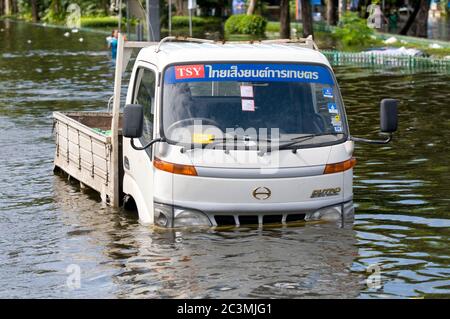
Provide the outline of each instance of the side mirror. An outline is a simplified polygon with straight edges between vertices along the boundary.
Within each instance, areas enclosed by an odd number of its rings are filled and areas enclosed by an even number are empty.
[[[383,99],[380,104],[380,131],[383,133],[392,133],[397,130],[398,122],[398,116],[397,112],[398,106],[398,100],[394,99]]]
[[[124,110],[123,123],[122,133],[124,137],[131,138],[140,138],[143,134],[143,118],[144,120],[143,106],[139,104],[130,104],[125,106]]]

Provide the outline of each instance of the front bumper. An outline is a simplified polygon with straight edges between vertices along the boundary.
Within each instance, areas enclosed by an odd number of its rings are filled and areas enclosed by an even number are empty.
[[[276,211],[266,211],[242,212],[234,213],[230,212],[226,213],[222,212],[205,212],[193,209],[155,203],[155,224],[162,227],[174,228],[181,227],[191,227],[202,226],[207,227],[228,226],[255,225],[280,224],[278,225],[288,224],[293,222],[312,221],[324,220],[327,221],[336,221],[353,220],[354,210],[353,200],[313,209],[284,212],[278,208]]]

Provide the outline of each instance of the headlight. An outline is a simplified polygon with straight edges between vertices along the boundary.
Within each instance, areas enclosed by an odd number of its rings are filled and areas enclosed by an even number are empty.
[[[211,223],[208,217],[204,214],[202,212],[189,209],[179,208],[175,208],[175,212],[174,227],[200,226],[211,226]]]
[[[155,225],[168,228],[175,227],[203,226],[211,226],[211,223],[208,217],[200,211],[195,210],[181,207],[175,207],[171,205],[164,204],[158,203],[154,203],[154,221]]]
[[[345,219],[353,217],[354,209],[352,200],[350,202],[322,208],[306,216],[305,220],[309,221],[316,220],[334,221],[341,220],[343,216]]]
[[[173,227],[173,206],[164,204],[156,203],[154,203],[154,222],[157,226],[164,227]]]

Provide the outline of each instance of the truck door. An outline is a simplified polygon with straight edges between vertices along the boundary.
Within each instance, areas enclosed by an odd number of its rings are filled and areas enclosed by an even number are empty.
[[[135,150],[131,147],[129,139],[124,139],[123,147],[124,153],[124,193],[132,196],[136,203],[141,221],[145,223],[153,223],[153,166],[150,148],[143,151],[139,151]],[[131,82],[132,87],[128,90],[127,104],[141,104],[144,109],[144,116],[143,135],[136,143],[136,145],[144,146],[154,138],[155,128],[154,130],[157,93],[157,69],[152,65],[147,63],[139,62],[132,75]]]

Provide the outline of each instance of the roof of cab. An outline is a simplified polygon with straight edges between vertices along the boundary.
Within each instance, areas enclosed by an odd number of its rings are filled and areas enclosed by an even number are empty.
[[[287,62],[314,63],[323,64],[330,67],[329,61],[323,54],[316,50],[306,48],[293,44],[256,43],[252,44],[248,43],[202,43],[180,42],[169,42],[161,44],[159,52],[156,52],[157,45],[152,45],[142,49],[139,53],[137,60],[153,63],[161,69],[167,65],[175,63],[231,61]]]

